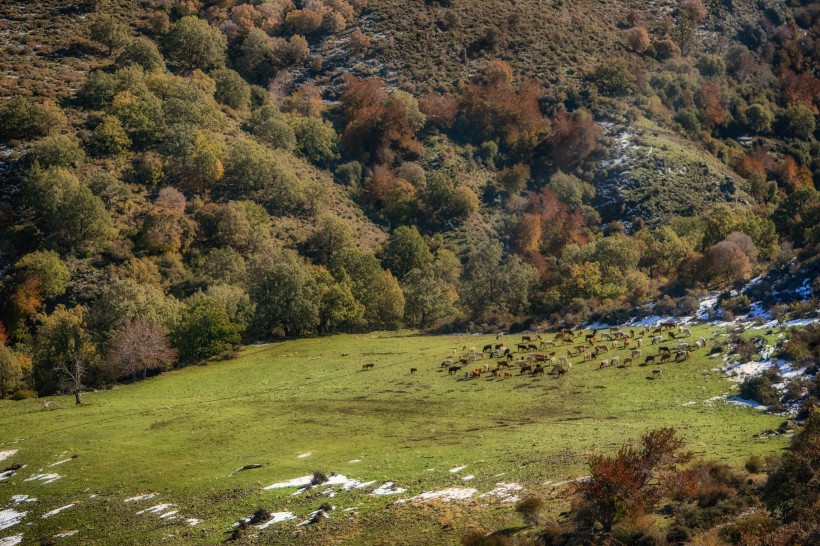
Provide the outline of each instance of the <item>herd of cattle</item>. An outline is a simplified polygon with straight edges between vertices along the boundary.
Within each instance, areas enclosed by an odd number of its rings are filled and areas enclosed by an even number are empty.
[[[573,358],[581,358],[580,362],[591,362],[600,369],[612,366],[627,367],[642,360],[642,365],[647,365],[672,361],[681,362],[690,358],[692,351],[706,346],[706,341],[703,337],[692,340],[692,331],[669,320],[652,329],[628,330],[614,327],[605,332],[595,329],[589,331],[564,329],[550,337],[539,334],[523,335],[520,343],[514,343],[514,350],[506,346],[504,341],[485,345],[480,352],[476,347],[464,347],[461,352],[454,350],[453,356],[440,363],[439,367],[450,375],[455,375],[462,379],[479,378],[487,373],[497,378],[513,376],[516,368],[519,375],[529,374],[533,376],[546,374],[546,367],[551,366],[550,374],[561,377],[573,368]],[[630,351],[626,357],[608,356],[611,352],[619,349]],[[657,346],[657,353],[644,355],[645,344]],[[652,373],[653,378],[659,378],[663,372],[656,368]],[[665,340],[676,343],[673,347],[663,344]],[[371,369],[373,364],[365,364],[364,369]],[[411,368],[410,373],[415,373],[417,368]],[[498,335],[497,341],[504,336]]]

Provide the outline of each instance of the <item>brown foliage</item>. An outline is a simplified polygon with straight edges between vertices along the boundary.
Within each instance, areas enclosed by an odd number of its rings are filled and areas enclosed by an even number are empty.
[[[419,105],[420,109],[427,117],[428,124],[439,129],[445,130],[453,127],[458,111],[458,102],[450,95],[440,95],[434,92],[430,92],[419,98]]]
[[[140,320],[136,320],[126,324],[110,343],[107,355],[106,366],[112,380],[116,380],[139,375],[144,378],[148,371],[160,370],[168,368],[176,357],[175,351],[171,349],[164,329],[160,325]]]
[[[714,127],[723,124],[726,114],[726,109],[722,102],[720,95],[720,90],[717,85],[711,82],[703,82],[700,89],[699,100],[701,111],[701,119],[706,125]]]
[[[571,115],[560,109],[554,113],[551,119],[552,125],[552,131],[547,141],[547,155],[555,165],[562,169],[570,169],[576,166],[598,150],[603,133],[600,127],[589,116],[581,115],[577,112]]]
[[[644,53],[648,49],[651,42],[648,32],[644,27],[637,26],[626,31],[625,36],[625,40],[628,47],[637,53]]]

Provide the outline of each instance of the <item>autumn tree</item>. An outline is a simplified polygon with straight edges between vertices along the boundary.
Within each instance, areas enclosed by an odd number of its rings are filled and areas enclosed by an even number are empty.
[[[101,13],[94,20],[89,27],[91,39],[107,47],[110,55],[116,50],[121,48],[127,44],[130,38],[130,32],[128,26],[124,24],[109,14]]]
[[[168,56],[178,63],[190,69],[199,68],[205,70],[222,67],[225,62],[227,43],[225,36],[216,28],[209,25],[206,21],[195,16],[186,16],[175,22],[164,36],[164,46]]]
[[[626,31],[625,36],[625,40],[629,48],[637,53],[641,54],[647,51],[651,43],[651,42],[648,32],[645,27],[637,26]]]
[[[171,366],[176,356],[175,351],[170,348],[165,330],[161,325],[143,320],[138,319],[126,323],[114,337],[108,347],[105,366],[111,373],[114,380],[135,376],[140,376],[144,379],[149,371],[157,371],[167,369]]]
[[[33,358],[35,379],[39,392],[53,392],[59,389],[66,390],[74,395],[76,404],[80,404],[86,378],[98,360],[96,349],[86,329],[84,307],[68,309],[59,304],[52,314],[43,317],[34,337]]]

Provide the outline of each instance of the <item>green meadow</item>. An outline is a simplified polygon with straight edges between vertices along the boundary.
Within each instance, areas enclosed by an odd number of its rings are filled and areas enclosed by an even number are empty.
[[[685,362],[603,368],[573,357],[574,367],[566,376],[529,376],[465,378],[442,371],[439,363],[461,349],[496,342],[494,336],[430,336],[399,332],[302,339],[246,348],[237,359],[173,371],[141,382],[83,395],[83,406],[75,407],[72,396],[0,403],[0,451],[18,450],[0,465],[26,465],[0,484],[0,507],[26,513],[19,524],[0,530],[0,538],[23,534],[23,544],[38,544],[42,538],[76,530],[74,535],[53,539],[57,544],[216,544],[227,540],[235,522],[261,508],[271,512],[291,512],[295,519],[244,531],[237,544],[457,544],[467,529],[523,526],[513,504],[493,495],[480,497],[502,483],[522,485],[517,495],[537,494],[551,500],[549,506],[556,513],[566,506],[566,482],[585,475],[587,458],[594,453],[607,452],[655,427],[677,426],[697,456],[740,465],[752,453],[764,454],[784,448],[786,439],[757,435],[780,424],[784,418],[713,400],[737,386],[715,370],[723,361],[706,355],[713,342]],[[314,473],[337,473],[372,485],[345,491],[337,486],[319,486],[297,495],[298,486],[264,490],[269,485]],[[448,502],[395,502],[423,493],[448,488],[477,489],[468,500]],[[335,506],[326,520],[314,525],[297,525],[325,502]],[[389,496],[371,493],[387,482],[407,491]],[[715,326],[693,327],[694,336],[711,337]],[[12,495],[35,497],[36,501],[12,503]],[[28,478],[40,474],[59,474],[55,481]],[[153,493],[154,497],[125,503],[125,499]],[[141,514],[136,513],[160,504],[174,505]],[[42,515],[69,504],[74,505],[46,518]],[[657,348],[644,344],[643,355],[655,354]],[[663,369],[663,376],[653,379],[651,369]],[[235,472],[251,463],[262,468]],[[511,335],[503,340],[509,345],[521,339]],[[606,356],[628,356],[623,348]],[[371,371],[361,371],[364,362],[375,364]]]

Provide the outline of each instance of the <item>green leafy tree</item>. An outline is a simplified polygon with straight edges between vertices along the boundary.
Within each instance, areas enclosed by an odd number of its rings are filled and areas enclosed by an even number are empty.
[[[143,37],[139,37],[130,41],[125,47],[118,57],[116,61],[119,66],[126,66],[130,64],[134,64],[143,68],[146,72],[165,71],[166,67],[164,59],[156,44],[150,39]]]
[[[250,109],[251,103],[251,94],[250,87],[240,75],[236,72],[226,68],[211,71],[210,76],[214,81],[216,85],[214,98],[221,103],[227,105],[236,110],[246,111]]]
[[[434,268],[424,270],[420,269],[413,269],[406,274],[401,282],[402,289],[405,299],[405,321],[410,325],[422,328],[436,327],[456,319],[459,315],[456,305],[458,294],[452,285],[436,273]]]
[[[225,172],[225,181],[231,187],[242,193],[251,193],[268,203],[271,208],[281,211],[294,210],[304,203],[301,185],[298,179],[289,167],[277,159],[270,149],[248,138],[237,138],[229,147]]]
[[[498,179],[502,187],[511,194],[516,194],[525,189],[531,173],[529,167],[522,162],[511,167],[506,167],[499,172]]]
[[[754,104],[745,109],[744,114],[746,125],[750,130],[756,133],[766,133],[770,131],[772,127],[773,117],[770,110],[765,106],[761,104]]]
[[[233,248],[228,246],[211,250],[205,257],[204,261],[201,268],[203,274],[211,281],[217,283],[224,283],[238,285],[244,284],[246,278],[247,272],[246,262],[242,255]]]
[[[598,66],[593,74],[593,78],[600,92],[605,95],[614,97],[626,95],[634,90],[635,82],[635,78],[624,60],[616,60]]]
[[[119,119],[110,115],[105,115],[102,120],[94,130],[92,139],[94,147],[99,153],[107,155],[119,155],[128,149],[131,145],[131,140]]]
[[[81,404],[81,395],[87,376],[96,364],[98,359],[95,347],[87,331],[84,318],[85,309],[81,307],[68,309],[59,304],[51,315],[43,317],[35,335],[33,349],[34,376],[38,391],[48,393],[62,389],[72,393],[75,397],[76,404]]]
[[[11,349],[3,343],[0,343],[0,401],[19,384],[23,378],[23,374],[20,357]]]
[[[0,102],[0,141],[12,139],[28,139],[42,137],[59,131],[66,127],[68,121],[64,113],[53,101],[35,102],[32,98],[21,95],[14,95],[7,100]]]
[[[585,182],[573,175],[565,173],[559,170],[550,179],[548,185],[549,189],[553,191],[563,203],[565,203],[574,209],[581,207],[584,201],[588,201],[595,196],[595,188],[590,184]]]
[[[36,277],[43,296],[48,299],[59,297],[65,293],[70,276],[69,269],[56,252],[52,251],[36,251],[23,256],[15,265],[19,281],[25,281]]]
[[[216,284],[208,287],[205,296],[220,304],[226,312],[231,322],[235,324],[244,332],[250,325],[254,316],[256,307],[245,290],[240,286],[225,284]]]
[[[364,326],[365,322],[364,316],[365,308],[354,296],[352,290],[352,284],[349,277],[344,276],[337,282],[326,269],[322,267],[318,271],[316,275],[320,293],[319,324],[319,331],[326,333],[337,331],[341,329],[354,330]]]
[[[297,153],[313,163],[319,165],[327,165],[334,161],[338,158],[338,137],[332,125],[329,121],[314,117],[292,116]]]
[[[383,251],[383,260],[385,267],[401,279],[412,269],[425,270],[433,261],[433,256],[428,247],[415,226],[401,226],[392,232]]]
[[[127,25],[124,24],[109,14],[103,13],[96,17],[90,26],[90,36],[92,40],[101,44],[108,48],[110,54],[126,45],[130,38],[130,31]]]
[[[518,315],[528,312],[533,289],[538,279],[538,273],[533,267],[522,262],[517,256],[505,254],[499,243],[487,242],[470,252],[464,270],[463,281],[459,295],[473,317],[479,319],[504,315]]]
[[[389,271],[384,271],[376,257],[371,254],[350,248],[336,254],[329,269],[337,280],[349,277],[353,295],[365,308],[365,320],[368,325],[379,327],[393,327],[399,324],[404,314],[405,299],[397,281]]]
[[[355,237],[353,231],[348,222],[334,215],[325,215],[318,222],[317,228],[306,242],[308,253],[315,258],[318,263],[325,265],[329,264],[340,251],[355,247]]]
[[[171,342],[173,347],[177,349],[180,361],[187,363],[199,362],[220,354],[233,347],[237,346],[241,341],[240,327],[236,324],[232,323],[225,309],[215,299],[194,297],[187,301],[185,309],[178,324],[171,333]]]
[[[32,158],[39,163],[41,167],[45,168],[53,166],[72,167],[76,167],[85,158],[85,154],[76,140],[67,135],[51,135],[43,138],[32,144],[30,151]]]
[[[320,293],[315,277],[298,256],[288,253],[282,253],[281,255],[260,260],[251,268],[249,292],[256,306],[255,324],[258,330],[265,335],[283,333],[286,337],[315,331],[319,325]]]
[[[274,105],[264,105],[252,113],[248,123],[251,133],[264,142],[275,148],[280,148],[288,150],[293,150],[296,146],[296,136],[294,130],[288,122],[286,116]]]
[[[159,286],[130,278],[115,277],[103,286],[100,293],[94,301],[88,316],[88,323],[96,341],[104,344],[129,321],[139,320],[162,325],[166,331],[173,331],[179,322],[184,310],[183,304],[172,296],[166,296]]]
[[[815,131],[816,125],[814,115],[810,108],[801,103],[794,103],[780,113],[778,120],[779,131],[785,136],[803,140],[807,140],[811,138]]]
[[[164,37],[164,46],[168,56],[176,62],[190,69],[199,68],[203,70],[208,70],[222,67],[225,62],[227,47],[226,37],[215,27],[210,26],[208,22],[195,16],[186,16],[174,23]]]

